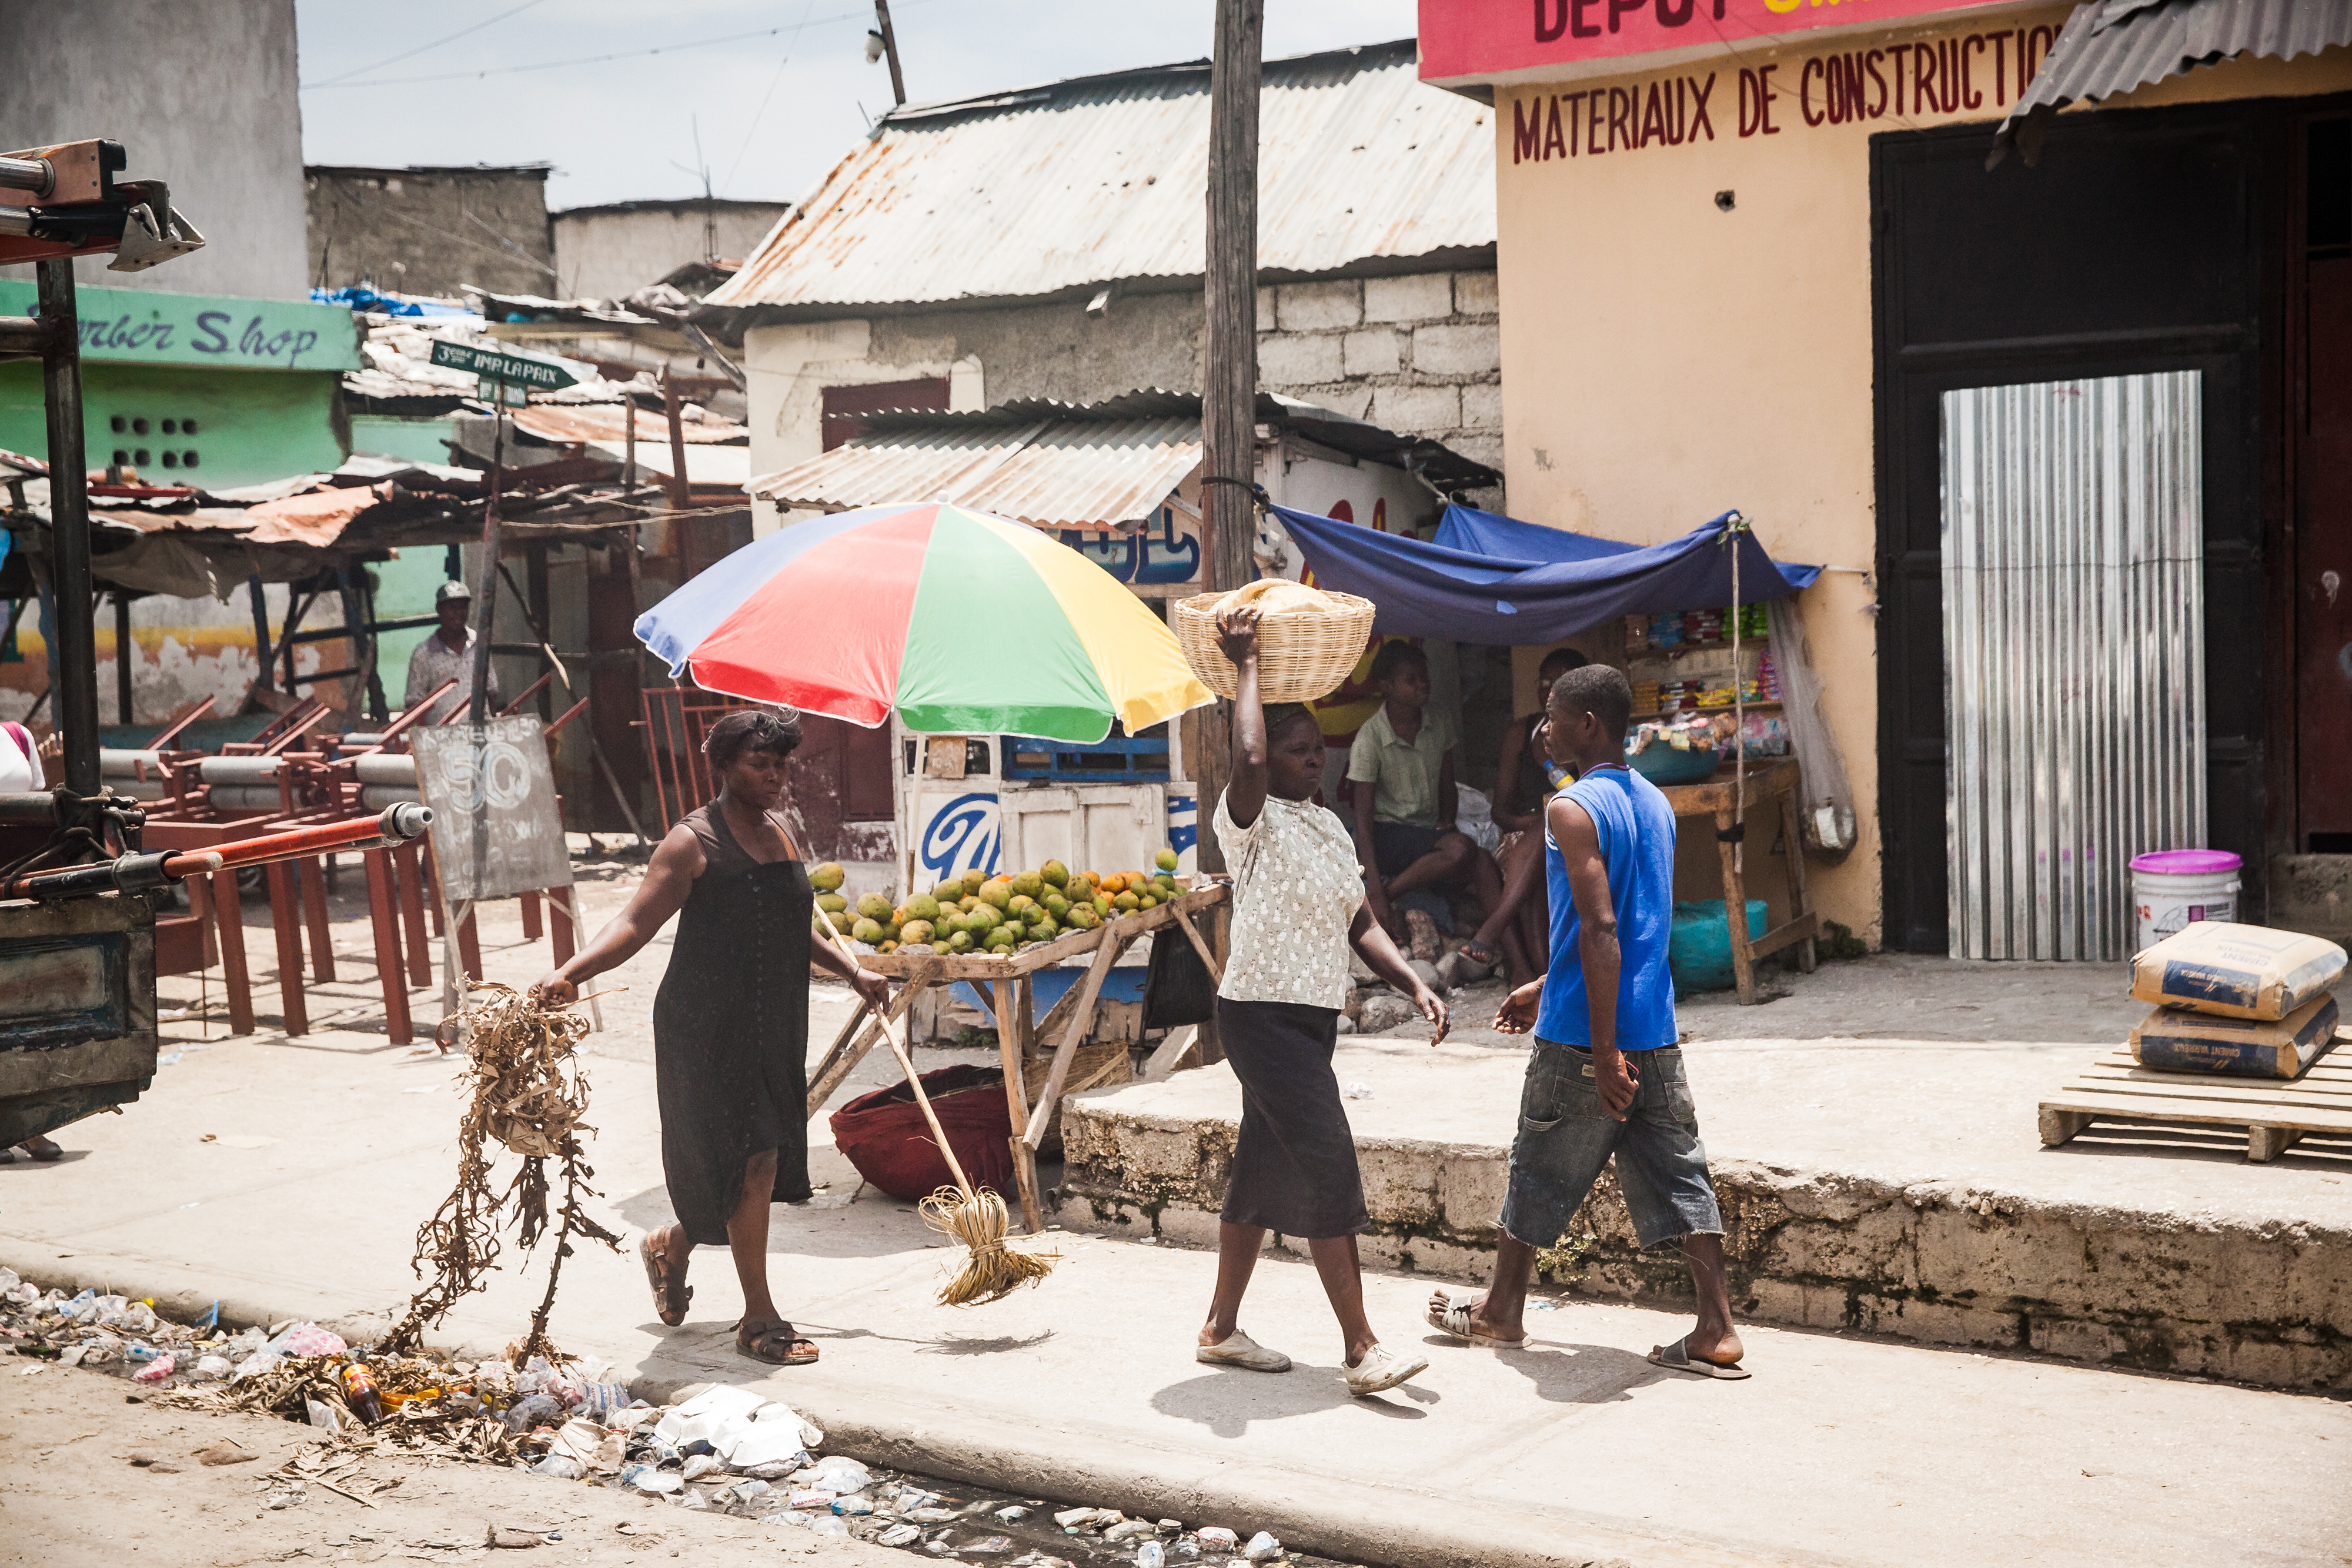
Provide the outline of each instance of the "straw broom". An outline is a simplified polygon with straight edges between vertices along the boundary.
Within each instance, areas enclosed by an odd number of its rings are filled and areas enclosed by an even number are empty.
[[[955,1179],[955,1186],[941,1186],[918,1206],[929,1228],[963,1244],[968,1253],[962,1268],[941,1290],[938,1298],[943,1305],[983,1304],[1000,1299],[1022,1286],[1037,1284],[1049,1274],[1059,1254],[1022,1251],[1008,1245],[1009,1212],[1003,1197],[991,1187],[973,1188],[936,1114],[903,1040],[901,1026],[877,1014],[883,1037],[899,1061],[914,1096]],[[856,958],[819,911],[812,927],[856,967]]]

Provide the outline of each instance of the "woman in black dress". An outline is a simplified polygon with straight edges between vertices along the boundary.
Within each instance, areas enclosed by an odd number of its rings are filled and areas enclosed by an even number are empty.
[[[769,1293],[766,1266],[770,1203],[807,1198],[806,1023],[810,959],[844,977],[877,1009],[887,1004],[886,978],[858,967],[832,943],[813,943],[814,894],[803,864],[772,813],[785,789],[786,759],[801,740],[797,716],[750,709],[728,715],[710,728],[703,749],[721,786],[718,799],[682,820],[662,841],[633,899],[583,950],[532,988],[542,1001],[571,1001],[580,983],[634,956],[675,914],[682,916],[653,1013],[665,1176],[677,1223],[646,1233],[638,1245],[662,1322],[682,1323],[693,1291],[683,1283],[694,1245],[730,1245],[742,1286],[745,1308],[736,1341],[740,1353],[780,1365],[815,1362],[819,1350],[779,1316]]]

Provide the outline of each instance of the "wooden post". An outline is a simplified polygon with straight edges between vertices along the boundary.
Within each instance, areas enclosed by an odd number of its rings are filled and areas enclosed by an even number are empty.
[[[1741,1004],[1753,1004],[1757,999],[1753,953],[1745,906],[1744,877],[1736,844],[1728,837],[1736,818],[1732,809],[1723,808],[1715,812],[1727,912],[1727,934],[1732,956],[1738,998]]]
[[[429,987],[432,979],[421,865],[421,853],[416,840],[389,852],[391,865],[397,870],[396,903],[404,931],[410,985],[421,988]]]
[[[520,895],[522,934],[526,941],[538,941],[542,936],[540,894],[527,890]]]
[[[681,402],[671,373],[666,366],[662,382],[674,473],[670,487],[672,507],[679,513],[691,508],[690,487],[682,428]],[[685,553],[681,543],[680,554],[683,564]]]
[[[113,593],[116,642],[116,676],[119,725],[129,726],[133,723],[132,668],[131,661],[133,647],[131,632],[131,596],[118,588]]]
[[[280,862],[268,864],[266,869],[277,954],[284,1032],[290,1037],[308,1033],[307,1010],[303,987],[299,900],[291,863]]]
[[[553,643],[549,572],[549,546],[544,540],[532,540],[525,546],[525,582],[528,591],[524,612],[544,647],[551,650]],[[542,685],[539,689],[538,712],[543,722],[553,716],[551,685]],[[563,675],[568,695],[571,689],[568,674]]]
[[[1796,921],[1811,912],[1811,906],[1807,889],[1799,799],[1801,790],[1792,782],[1781,791],[1783,834],[1790,894],[1791,919]],[[1798,946],[1798,961],[1801,972],[1811,974],[1817,969],[1817,940],[1808,935]]]
[[[1211,145],[1208,162],[1202,415],[1204,477],[1221,482],[1202,484],[1205,590],[1222,592],[1245,584],[1255,576],[1250,551],[1255,519],[1246,486],[1254,482],[1255,394],[1257,151],[1265,0],[1217,0],[1211,85]],[[1210,823],[1231,774],[1230,705],[1220,701],[1199,726],[1200,753],[1194,764],[1203,829],[1196,850],[1202,870],[1220,873],[1227,868]]]
[[[992,992],[1011,1125],[1014,1130],[1010,1142],[1024,1222],[1028,1231],[1034,1234],[1043,1230],[1042,1210],[1036,1190],[1035,1155],[1020,1134],[1029,1121],[1024,1076],[1025,1061],[1024,1040],[1026,1020],[1023,983],[1011,977],[993,982]]]
[[[331,983],[336,978],[331,942],[331,928],[327,903],[326,877],[323,856],[299,862],[299,877],[309,932],[313,977],[320,983]]]
[[[390,852],[380,849],[362,853],[378,977],[384,1001],[388,1039],[394,1044],[408,1044],[413,1036],[398,925],[394,908]]]
[[[251,1034],[256,1028],[236,867],[224,867],[213,873],[213,898],[232,1034]]]
[[[887,0],[876,0],[876,12],[878,30],[887,57],[896,106],[904,106],[907,100],[900,59],[896,42]]]
[[[576,916],[575,888],[568,887],[548,889],[549,923],[553,965],[560,967],[576,953],[578,936]]]

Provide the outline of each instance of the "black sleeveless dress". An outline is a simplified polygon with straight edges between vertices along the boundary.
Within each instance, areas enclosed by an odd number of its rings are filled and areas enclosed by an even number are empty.
[[[653,1014],[665,1176],[674,1212],[692,1243],[723,1246],[748,1158],[764,1149],[778,1150],[773,1199],[802,1202],[811,1195],[807,1171],[806,1039],[814,893],[802,862],[793,859],[762,864],[739,845],[715,801],[683,819],[704,850],[706,867],[688,895]]]

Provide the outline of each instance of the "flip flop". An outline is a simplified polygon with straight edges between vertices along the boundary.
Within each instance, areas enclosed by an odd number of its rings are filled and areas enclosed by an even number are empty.
[[[1447,1305],[1442,1310],[1433,1306],[1425,1312],[1424,1320],[1430,1326],[1473,1347],[1496,1351],[1516,1351],[1527,1348],[1528,1341],[1524,1335],[1516,1340],[1473,1332],[1471,1325],[1475,1303],[1456,1303],[1446,1297]]]
[[[691,1286],[683,1287],[677,1293],[674,1307],[666,1256],[652,1246],[653,1231],[642,1235],[637,1249],[652,1290],[657,1316],[664,1324],[676,1327],[684,1322],[694,1293]]]
[[[778,1321],[755,1326],[749,1323],[739,1324],[735,1351],[740,1354],[772,1364],[791,1366],[813,1364],[820,1359],[819,1347],[798,1333],[788,1321]]]
[[[1745,1380],[1753,1375],[1743,1366],[1736,1364],[1721,1364],[1693,1356],[1686,1351],[1686,1337],[1667,1347],[1654,1348],[1646,1357],[1648,1361],[1662,1367],[1720,1380]]]

